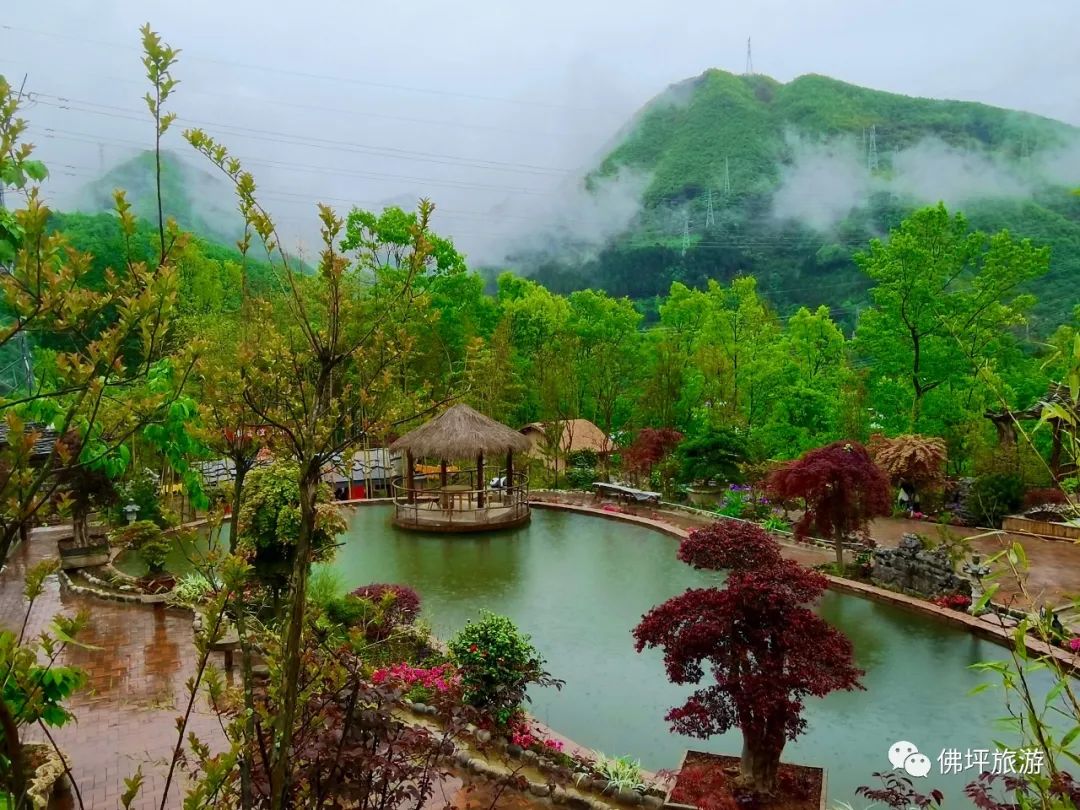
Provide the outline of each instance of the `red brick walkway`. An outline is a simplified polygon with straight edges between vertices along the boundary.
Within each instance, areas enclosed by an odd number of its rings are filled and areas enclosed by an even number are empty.
[[[88,685],[68,703],[78,721],[53,733],[69,762],[86,808],[116,808],[126,779],[141,765],[146,782],[134,807],[159,808],[169,758],[177,738],[174,722],[186,703],[185,681],[195,673],[195,657],[190,614],[160,607],[120,604],[62,592],[56,577],[51,577],[31,613],[28,636],[43,630],[58,612],[72,614],[85,609],[90,618],[85,634],[78,639],[91,648],[68,647],[61,662],[83,668],[89,675]],[[56,551],[55,539],[37,538],[14,550],[0,579],[0,625],[17,630],[26,611],[22,591],[25,569]],[[197,710],[189,728],[202,737],[217,743],[223,739],[216,718],[206,711],[204,701],[196,701]],[[179,807],[184,787],[182,782],[170,790],[170,807]],[[40,738],[40,732],[32,730],[26,736]],[[59,806],[78,806],[72,800]]]
[[[34,605],[27,631],[30,636],[43,630],[57,613],[73,614],[85,608],[91,619],[80,641],[92,648],[69,647],[61,661],[84,669],[89,675],[88,686],[68,703],[78,722],[52,732],[69,762],[85,808],[118,808],[125,781],[140,765],[146,781],[134,807],[142,809],[159,808],[167,769],[177,738],[175,722],[187,703],[186,681],[195,674],[196,662],[190,613],[156,606],[128,605],[63,592],[56,577],[49,577],[44,593]],[[55,539],[40,537],[14,550],[0,579],[0,626],[17,631],[25,614],[23,579],[28,567],[57,552]],[[426,808],[438,810],[448,806],[454,810],[487,809],[497,800],[498,810],[532,810],[539,801],[514,791],[496,793],[484,785],[467,789],[458,778],[448,776],[438,785]],[[188,729],[215,746],[225,740],[216,717],[206,709],[205,701],[200,697]],[[185,787],[182,776],[174,779],[168,802],[170,808],[180,808]],[[54,800],[55,810],[79,807],[72,794]],[[26,738],[43,739],[39,731],[31,730]]]

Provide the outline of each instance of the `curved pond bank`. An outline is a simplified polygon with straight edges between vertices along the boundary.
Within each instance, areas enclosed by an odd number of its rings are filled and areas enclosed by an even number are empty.
[[[530,710],[543,722],[576,741],[612,754],[630,753],[651,770],[675,767],[685,747],[737,754],[741,743],[737,732],[704,742],[670,734],[662,717],[668,708],[681,702],[689,689],[668,685],[658,653],[635,654],[630,631],[647,609],[682,590],[716,581],[716,576],[694,571],[676,559],[673,539],[650,528],[566,512],[535,510],[530,526],[483,536],[434,536],[396,530],[389,525],[389,508],[370,506],[348,512],[349,528],[332,566],[350,587],[377,581],[409,583],[423,595],[425,616],[444,639],[484,608],[511,616],[533,639],[548,661],[550,672],[568,682],[562,691],[538,690]],[[819,612],[853,640],[858,665],[866,670],[863,692],[836,694],[808,704],[808,733],[785,749],[785,760],[828,767],[830,800],[855,801],[854,788],[870,782],[873,771],[888,769],[887,748],[896,740],[911,740],[934,761],[941,749],[995,749],[994,740],[1006,736],[993,722],[1005,712],[997,688],[970,697],[967,693],[984,678],[967,668],[975,662],[1007,658],[1007,651],[962,629],[898,607],[839,593],[828,593]],[[946,792],[949,806],[965,806],[961,788],[975,773],[919,779],[922,790],[938,787]],[[1049,687],[1045,677],[1036,684],[1041,693]]]

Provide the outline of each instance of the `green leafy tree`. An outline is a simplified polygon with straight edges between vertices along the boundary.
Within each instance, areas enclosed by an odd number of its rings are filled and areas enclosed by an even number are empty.
[[[995,357],[1011,339],[1008,328],[1020,325],[1034,300],[1020,291],[1025,284],[1047,272],[1050,252],[1002,231],[991,236],[971,230],[963,214],[951,216],[941,204],[917,211],[891,232],[888,242],[872,240],[869,250],[856,256],[857,263],[875,284],[871,294],[874,305],[860,320],[857,336],[859,350],[871,361],[876,379],[895,390],[909,417],[904,427],[913,431],[920,428],[928,395],[944,386],[951,388],[950,405],[965,404],[975,393],[975,378],[995,371]]]
[[[27,123],[17,116],[19,100],[6,81],[0,78],[0,177],[24,193],[25,205],[6,215],[0,239],[7,254],[14,256],[9,273],[0,274],[0,293],[5,315],[0,328],[0,349],[15,340],[52,341],[57,346],[42,369],[18,391],[0,400],[0,416],[8,429],[0,454],[0,557],[5,558],[14,540],[54,499],[61,469],[76,464],[92,468],[107,463],[134,434],[161,416],[183,386],[191,360],[181,360],[175,386],[166,391],[148,383],[148,375],[168,349],[168,333],[175,293],[175,278],[168,250],[151,264],[128,255],[124,264],[106,271],[101,291],[85,283],[91,278],[94,257],[72,249],[64,235],[48,231],[50,214],[34,182],[43,172],[31,156],[33,148],[22,140]],[[137,226],[122,192],[115,197],[120,232],[133,237]],[[79,454],[65,453],[59,438],[75,435]],[[43,445],[46,427],[58,438],[47,449]],[[168,227],[172,248],[184,240]]]

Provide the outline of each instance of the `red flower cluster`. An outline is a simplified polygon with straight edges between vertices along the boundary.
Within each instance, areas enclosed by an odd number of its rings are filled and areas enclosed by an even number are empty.
[[[966,611],[971,607],[972,601],[970,597],[964,594],[956,593],[934,598],[931,602],[940,607],[948,608],[960,611]]]
[[[373,673],[371,679],[374,684],[381,684],[389,681],[398,682],[406,686],[419,685],[443,693],[447,692],[459,685],[460,678],[453,666],[449,663],[427,669],[413,666],[406,662],[401,662],[390,667],[377,670]]]
[[[536,731],[530,727],[523,715],[519,714],[513,719],[509,731],[509,742],[524,749],[559,752],[563,751],[563,742],[556,740],[543,738],[537,735]]]

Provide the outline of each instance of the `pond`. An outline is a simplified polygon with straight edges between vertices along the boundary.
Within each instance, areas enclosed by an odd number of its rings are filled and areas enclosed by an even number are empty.
[[[611,755],[630,754],[651,770],[676,767],[686,747],[738,755],[741,743],[738,731],[705,742],[672,734],[663,719],[668,708],[682,702],[689,689],[668,684],[658,652],[634,653],[631,630],[646,610],[687,588],[717,580],[678,561],[676,540],[649,529],[605,519],[543,509],[534,510],[530,526],[484,536],[417,534],[391,528],[389,509],[368,505],[349,514],[349,528],[332,566],[350,586],[376,582],[405,582],[422,594],[424,614],[438,635],[446,639],[483,608],[511,616],[547,658],[549,671],[567,682],[561,691],[538,690],[530,710],[543,722],[580,743]],[[873,783],[872,773],[889,769],[887,750],[895,740],[911,740],[935,762],[941,749],[993,749],[1003,735],[993,721],[1005,713],[999,689],[968,695],[985,677],[967,668],[975,662],[1007,658],[1006,649],[918,614],[856,597],[828,593],[818,612],[852,639],[866,692],[839,693],[809,702],[807,734],[785,748],[785,760],[828,767],[829,798],[866,806],[854,796],[856,786]],[[917,780],[924,792],[935,786],[947,791],[950,806],[965,804],[961,789],[968,780],[952,774]]]
[[[397,582],[413,586],[423,598],[423,614],[440,637],[447,638],[483,608],[507,615],[532,636],[553,675],[567,681],[562,690],[536,690],[530,710],[543,722],[580,743],[612,755],[630,754],[650,770],[673,768],[686,748],[738,755],[741,747],[738,731],[704,741],[671,734],[663,718],[668,708],[681,703],[690,689],[668,684],[659,652],[634,653],[631,630],[646,610],[683,590],[717,581],[717,576],[695,571],[676,559],[677,541],[651,529],[596,517],[537,509],[527,527],[484,535],[424,535],[392,528],[388,507],[368,506],[347,511],[348,529],[332,565],[349,588],[373,582]],[[1006,649],[925,616],[856,597],[828,592],[818,612],[852,639],[866,691],[835,694],[807,703],[808,732],[785,748],[786,761],[828,767],[829,802],[846,801],[860,808],[868,803],[854,796],[856,786],[874,783],[872,773],[890,769],[886,751],[896,740],[909,740],[931,759],[935,769],[930,778],[917,780],[923,793],[936,786],[946,792],[948,806],[965,806],[962,788],[976,773],[939,775],[937,757],[943,749],[995,749],[995,740],[1012,741],[993,721],[1006,713],[999,688],[968,695],[985,677],[968,669],[975,662],[1006,659]],[[1043,678],[1035,687],[1043,694],[1050,684]]]

